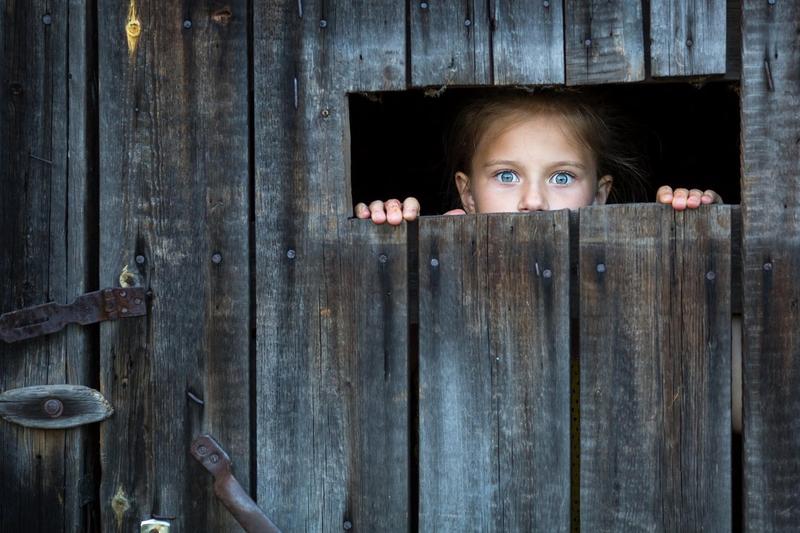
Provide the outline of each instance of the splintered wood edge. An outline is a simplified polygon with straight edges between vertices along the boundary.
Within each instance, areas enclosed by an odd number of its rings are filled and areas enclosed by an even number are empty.
[[[0,395],[0,417],[10,422],[26,427],[45,429],[66,429],[101,421],[111,416],[114,411],[113,407],[99,391],[82,385],[56,384],[58,385],[40,385],[7,390]],[[59,401],[65,413],[58,416],[52,417],[45,412],[44,403],[50,399]]]

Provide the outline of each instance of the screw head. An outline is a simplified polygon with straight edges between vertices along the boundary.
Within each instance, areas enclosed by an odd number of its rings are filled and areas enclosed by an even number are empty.
[[[43,24],[48,25],[50,25],[52,22],[52,16],[48,13],[47,13],[42,16],[42,20]]]
[[[187,19],[183,21],[183,26],[185,29],[189,29],[192,27],[192,23],[191,20]]]
[[[56,418],[60,416],[63,412],[63,404],[60,400],[53,398],[47,400],[44,404],[44,410],[46,414],[52,418]]]
[[[214,254],[213,252],[211,259],[214,264],[220,264],[222,261],[222,256],[219,252],[215,252]]]
[[[219,462],[220,458],[218,454],[214,453],[209,458],[210,462],[213,464],[215,464]]]
[[[198,454],[204,456],[208,453],[208,448],[204,445],[200,445],[197,449]]]

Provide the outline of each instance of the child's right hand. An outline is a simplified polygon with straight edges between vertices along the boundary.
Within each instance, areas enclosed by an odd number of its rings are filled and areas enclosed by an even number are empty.
[[[408,197],[402,203],[397,199],[391,199],[384,202],[379,200],[371,202],[368,207],[365,203],[358,203],[354,209],[356,217],[360,219],[372,219],[373,223],[380,224],[387,222],[391,225],[398,225],[404,221],[413,221],[419,216],[420,208],[419,202],[414,197]]]

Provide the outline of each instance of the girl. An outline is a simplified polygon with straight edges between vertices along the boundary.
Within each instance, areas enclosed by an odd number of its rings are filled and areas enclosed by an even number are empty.
[[[541,210],[574,209],[591,205],[604,205],[611,194],[615,181],[623,188],[635,185],[641,180],[641,172],[636,162],[638,158],[623,138],[620,124],[616,125],[609,111],[591,103],[578,93],[562,91],[521,92],[515,90],[473,103],[462,110],[455,122],[448,151],[449,166],[462,207],[444,214],[523,212]],[[362,219],[371,218],[376,225],[386,222],[392,225],[417,219],[420,209],[419,202],[412,196],[401,202],[396,199],[355,205],[355,215]],[[677,211],[722,201],[713,190],[679,189],[663,186],[657,192],[657,202],[670,205]]]

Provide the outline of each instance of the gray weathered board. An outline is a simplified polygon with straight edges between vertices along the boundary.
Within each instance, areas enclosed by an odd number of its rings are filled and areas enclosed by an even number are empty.
[[[795,531],[800,521],[800,398],[800,330],[797,325],[800,280],[800,161],[798,123],[800,104],[800,44],[797,33],[800,16],[800,5],[796,2],[775,2],[745,1],[743,8],[742,135],[743,143],[743,278],[744,346],[743,350],[744,412],[744,517],[746,531]]]
[[[580,443],[581,531],[663,530],[668,531],[731,531],[731,504],[730,233],[730,208],[724,206],[679,214],[664,206],[631,205],[584,209],[580,215]]]
[[[370,222],[346,220],[351,213],[348,167],[349,132],[346,91],[405,89],[405,4],[389,1],[362,1],[328,3],[258,2],[254,7],[254,32],[255,221],[257,326],[256,381],[257,501],[277,525],[285,530],[342,531],[346,523],[360,531],[407,531],[409,527],[407,370],[408,324],[405,310],[407,275],[405,232],[397,228],[374,228]]]
[[[97,251],[90,240],[98,222],[93,193],[97,171],[91,168],[95,138],[90,110],[96,106],[89,82],[92,52],[83,41],[93,18],[84,2],[35,2],[0,2],[0,172],[2,176],[0,207],[0,313],[47,302],[69,303],[79,294],[94,288]],[[95,471],[96,429],[82,428],[65,431],[32,430],[0,420],[0,529],[7,531],[83,531],[93,523],[92,506],[99,473]],[[0,391],[36,384],[69,383],[96,386],[90,373],[96,357],[93,331],[71,326],[59,334],[10,345],[0,342]]]
[[[420,221],[419,248],[420,285],[419,290],[419,531],[564,531],[570,526],[569,481],[569,349],[569,222],[566,210],[527,216],[502,215],[430,218]]]
[[[250,396],[251,310],[248,214],[249,194],[247,43],[247,2],[194,2],[184,7],[176,2],[136,1],[142,33],[135,50],[129,51],[125,30],[129,7],[127,2],[98,3],[100,111],[100,279],[103,286],[117,285],[125,267],[131,274],[122,281],[152,289],[148,317],[101,325],[100,389],[116,409],[115,415],[101,425],[101,465],[103,473],[100,495],[104,531],[136,531],[140,521],[153,515],[171,516],[174,531],[232,531],[238,526],[213,495],[211,476],[189,456],[190,443],[197,434],[211,433],[233,458],[235,475],[246,488],[250,482]],[[190,399],[189,392],[204,403]]]

